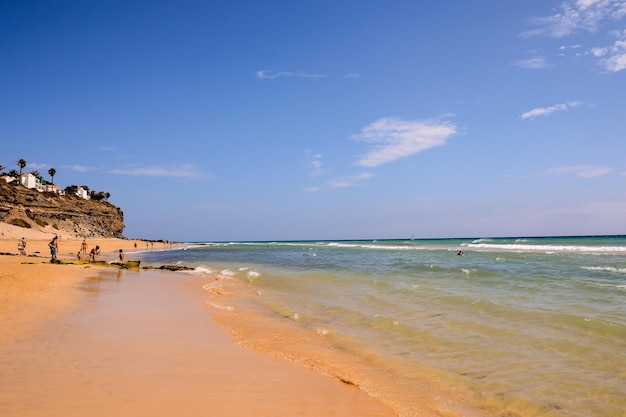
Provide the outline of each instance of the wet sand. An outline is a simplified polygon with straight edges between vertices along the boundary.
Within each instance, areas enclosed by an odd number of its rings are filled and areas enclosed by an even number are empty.
[[[390,409],[357,388],[298,365],[239,347],[212,321],[201,279],[188,274],[157,271],[131,271],[85,265],[50,265],[47,252],[44,257],[0,256],[0,320],[3,330],[0,334],[0,416],[130,416],[273,416],[395,416]],[[135,241],[100,240],[101,247],[114,258],[116,250],[124,245],[131,260]],[[62,239],[60,243],[60,256],[70,257],[80,247]],[[0,241],[0,252],[17,252],[17,241],[13,237]],[[27,242],[27,253],[47,248],[47,238]]]

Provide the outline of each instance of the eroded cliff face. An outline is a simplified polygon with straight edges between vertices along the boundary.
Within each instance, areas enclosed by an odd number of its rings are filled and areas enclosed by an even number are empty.
[[[44,193],[18,185],[12,185],[0,180],[0,221],[7,223],[14,223],[21,220],[29,224],[33,229],[58,232],[68,236],[76,235],[84,237],[126,238],[122,235],[124,227],[124,215],[121,209],[109,203],[83,199],[77,196],[71,195],[62,196],[54,193]]]

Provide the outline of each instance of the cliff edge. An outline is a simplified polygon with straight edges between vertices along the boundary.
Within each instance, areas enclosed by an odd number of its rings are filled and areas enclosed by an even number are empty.
[[[60,195],[48,192],[41,192],[18,185],[7,183],[0,181],[0,221],[24,227],[71,236],[77,235],[81,237],[98,238],[119,238],[126,239],[123,235],[124,223],[124,214],[122,210],[114,205],[104,201],[87,200],[75,195]]]

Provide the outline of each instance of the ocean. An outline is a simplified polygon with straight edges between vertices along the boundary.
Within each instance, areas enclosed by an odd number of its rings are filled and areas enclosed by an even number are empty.
[[[192,267],[207,295],[207,305],[213,317],[241,345],[302,364],[356,386],[392,407],[399,416],[613,417],[626,416],[626,236],[585,236],[472,239],[422,239],[278,242],[191,242],[182,250],[156,251],[141,253],[142,265],[176,264]]]

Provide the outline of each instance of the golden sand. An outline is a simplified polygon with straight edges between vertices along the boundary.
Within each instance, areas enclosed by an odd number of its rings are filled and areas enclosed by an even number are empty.
[[[185,274],[157,271],[131,271],[88,265],[50,265],[47,244],[51,236],[32,235],[3,224],[4,239],[0,238],[0,252],[17,253],[17,238],[27,237],[27,254],[39,252],[38,256],[0,256],[0,416],[58,416],[153,416],[253,416],[257,417],[330,416],[394,416],[393,412],[355,387],[316,373],[304,367],[241,348],[230,341],[227,335],[212,322],[199,278]],[[116,239],[88,240],[89,249],[98,244],[103,252],[102,258],[113,260],[121,247],[132,260],[136,242]],[[59,258],[72,260],[81,247],[82,239],[68,239],[62,236],[59,245]]]

